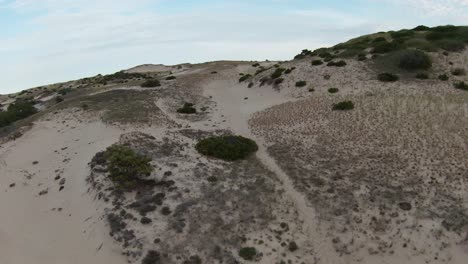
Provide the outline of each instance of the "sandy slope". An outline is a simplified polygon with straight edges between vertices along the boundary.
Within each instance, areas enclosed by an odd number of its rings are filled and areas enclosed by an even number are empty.
[[[87,124],[71,119],[63,123],[59,120],[38,122],[33,129],[16,141],[6,143],[0,149],[0,202],[1,219],[0,224],[0,263],[9,264],[17,264],[34,263],[38,264],[89,263],[126,263],[120,255],[120,250],[114,246],[106,228],[100,218],[101,214],[99,207],[86,192],[85,178],[88,173],[87,163],[96,152],[113,143],[119,135],[120,131],[97,122]],[[53,180],[57,175],[61,175],[61,179],[65,179],[64,190],[59,191],[59,180]],[[48,194],[38,195],[42,190],[48,190]],[[15,187],[9,187],[13,182]]]

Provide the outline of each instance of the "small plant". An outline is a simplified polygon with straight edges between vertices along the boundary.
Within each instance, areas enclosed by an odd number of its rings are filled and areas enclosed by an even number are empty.
[[[65,100],[61,97],[59,96],[55,98],[56,103],[59,103],[64,101]]]
[[[253,247],[244,247],[239,250],[239,256],[245,260],[252,261],[250,260],[254,260],[254,259],[257,254],[257,252],[255,248]]]
[[[129,188],[134,187],[140,178],[144,176],[149,176],[153,170],[153,167],[148,163],[152,160],[150,158],[138,154],[128,147],[121,145],[114,145],[105,150],[104,156],[107,162],[109,171],[109,176],[112,181],[116,183],[122,187]]]
[[[323,63],[323,61],[321,60],[313,60],[311,64],[314,66],[322,65]]]
[[[452,75],[457,76],[462,76],[466,74],[465,69],[461,68],[456,68],[451,71]]]
[[[332,109],[335,110],[350,110],[354,109],[354,103],[351,101],[344,101],[334,104]]]
[[[438,76],[439,80],[444,81],[450,80],[449,79],[449,78],[447,74],[442,74]]]
[[[219,72],[215,71],[212,71],[211,74],[217,74]]]
[[[191,103],[184,103],[183,107],[178,109],[177,110],[178,113],[185,114],[194,114],[198,111],[192,106],[195,106]]]
[[[258,150],[258,146],[253,140],[240,136],[229,135],[227,136],[217,136],[204,139],[198,142],[195,147],[198,152],[204,155],[217,158],[228,161],[233,161],[246,158],[247,157]]]
[[[207,178],[208,182],[212,183],[216,183],[218,180],[219,179],[215,176],[211,176]]]
[[[149,79],[151,80],[147,80],[141,84],[141,87],[146,88],[150,88],[157,87],[161,86],[161,84],[159,80],[155,79]]]
[[[381,73],[377,76],[379,81],[384,82],[394,82],[398,80],[400,78],[396,75],[391,73],[384,72],[386,73]]]
[[[336,93],[340,90],[337,88],[330,88],[329,87],[328,92],[334,94],[332,93]]]
[[[282,83],[283,83],[284,79],[282,78],[277,78],[279,79],[275,79],[274,83],[276,84],[274,85],[278,85]]]
[[[271,76],[272,79],[275,79],[281,77],[282,73],[287,69],[281,68],[277,68],[273,73]]]
[[[259,67],[261,65],[258,63],[256,63],[251,66],[253,67]]]
[[[248,88],[252,88],[254,85],[253,81],[252,83],[251,81],[248,85]]]
[[[293,68],[289,68],[283,73],[288,74],[289,74],[297,68],[295,67],[291,67]]]
[[[299,249],[298,245],[293,241],[292,240],[289,244],[288,249],[292,252],[293,252]]]
[[[361,54],[363,53],[359,54],[358,55],[358,59],[357,57],[358,61],[363,61],[367,59],[367,55],[365,54]]]
[[[348,64],[343,60],[341,60],[336,62],[330,61],[327,65],[327,66],[342,67],[346,66]]]
[[[398,67],[402,69],[408,70],[429,69],[432,65],[431,59],[430,58],[425,52],[418,50],[406,50],[401,52],[398,56],[399,56],[398,61]]]
[[[143,259],[141,263],[142,264],[154,264],[159,263],[161,262],[160,253],[154,250],[149,250],[146,255]]]
[[[251,77],[253,77],[249,74],[246,74],[242,76],[239,80],[239,82],[243,82],[250,78]]]
[[[323,76],[325,80],[330,80],[331,76],[332,75],[326,74]]]
[[[456,83],[455,82],[454,87],[457,89],[464,90],[468,91],[468,84],[467,84],[463,81],[461,81]]]
[[[298,87],[303,87],[307,85],[307,82],[305,81],[300,81],[296,82],[295,86]]]
[[[429,79],[429,78],[428,74],[424,73],[419,73],[415,75],[415,78],[420,79]]]
[[[308,91],[310,92],[314,92],[316,90],[313,88],[309,88]]]

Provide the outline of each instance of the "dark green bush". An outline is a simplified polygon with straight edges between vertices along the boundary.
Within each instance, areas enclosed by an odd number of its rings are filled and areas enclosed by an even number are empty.
[[[122,187],[129,188],[135,187],[137,183],[141,180],[141,177],[149,176],[153,170],[153,167],[148,163],[152,160],[148,157],[138,154],[128,147],[121,145],[114,145],[106,149],[104,156],[106,160],[109,172],[109,176],[112,181]]]
[[[332,109],[335,110],[350,110],[354,109],[354,103],[351,101],[344,101],[334,104]]]
[[[17,101],[13,103],[8,106],[7,111],[4,111],[0,112],[0,127],[8,126],[9,125],[17,121],[25,118],[37,113],[37,109],[34,106],[34,102],[26,100],[17,100]]]
[[[308,91],[310,92],[314,92],[316,90],[313,88],[309,88]]]
[[[468,91],[468,84],[464,83],[466,82],[461,81],[460,82],[454,83],[454,87],[457,89],[465,90]]]
[[[208,156],[217,158],[228,161],[232,161],[246,158],[247,157],[258,150],[257,144],[253,140],[240,136],[229,135],[225,136],[217,136],[204,139],[198,142],[195,147],[199,153]]]
[[[419,73],[415,75],[415,78],[420,79],[429,79],[429,76],[425,73]]]
[[[398,61],[398,67],[407,70],[429,69],[432,65],[432,63],[430,57],[424,52],[417,50],[406,50],[397,55],[399,56]]]
[[[456,68],[451,71],[452,75],[457,76],[462,76],[466,74],[466,73],[465,69],[461,68]]]
[[[251,77],[253,77],[249,74],[245,74],[247,75],[243,75],[239,80],[239,82],[243,82],[250,78]]]
[[[298,244],[297,246],[296,242],[292,241],[289,243],[288,249],[292,252],[293,252],[299,249]]]
[[[383,53],[387,53],[398,49],[402,47],[395,42],[390,42],[384,41],[386,42],[381,42],[373,43],[373,48],[371,52],[374,53],[382,54]]]
[[[313,60],[311,64],[314,66],[322,65],[323,63],[323,61],[321,60]]]
[[[307,82],[305,81],[300,81],[296,82],[295,86],[298,87],[303,87],[307,85]]]
[[[311,56],[313,52],[309,50],[305,49],[301,52],[301,53],[295,56],[294,59],[302,59],[308,56]]]
[[[449,78],[447,74],[442,74],[437,77],[442,81],[446,81],[450,79]]]
[[[177,78],[174,76],[169,76],[165,78],[167,79],[165,80],[173,80]]]
[[[65,100],[61,97],[59,96],[55,98],[56,103],[59,103]]]
[[[277,68],[273,73],[271,76],[272,80],[273,79],[279,78],[286,69],[282,68]]]
[[[253,67],[259,67],[261,65],[258,63],[256,63],[251,66]]]
[[[255,248],[253,247],[244,247],[239,250],[239,256],[245,260],[252,261],[250,260],[254,260],[254,259],[257,254],[257,252]]]
[[[420,25],[416,27],[412,30],[417,31],[428,31],[430,28],[426,26],[422,25]]]
[[[332,61],[327,64],[327,66],[342,67],[346,66],[348,64],[343,60],[339,60],[341,61],[334,62]]]
[[[337,88],[330,88],[329,87],[328,92],[334,94],[332,93],[336,93],[340,90]]]
[[[193,107],[193,104],[191,103],[184,103],[183,107],[178,109],[177,110],[178,113],[185,114],[194,114],[198,111]]]
[[[297,68],[295,67],[291,67],[293,68],[289,68],[283,73],[288,74],[289,74]]]
[[[333,57],[333,55],[331,53],[327,52],[323,52],[318,55],[319,57],[324,59],[327,58],[332,59]]]
[[[377,76],[379,81],[386,82],[394,82],[398,80],[400,78],[396,75],[391,73],[384,72],[386,73],[381,73]]]
[[[160,81],[156,79],[151,79],[146,81],[141,84],[141,87],[146,88],[150,88],[157,87],[161,86]]]
[[[284,80],[283,78],[277,78],[279,79],[275,79],[274,83],[277,85],[281,84]]]

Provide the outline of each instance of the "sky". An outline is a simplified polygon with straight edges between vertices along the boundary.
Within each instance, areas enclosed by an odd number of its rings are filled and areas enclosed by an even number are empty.
[[[468,0],[196,0],[0,0],[0,94],[16,92],[28,88],[102,74],[107,74],[147,63],[172,65],[180,63],[196,63],[217,60],[290,60],[303,49],[314,49],[325,46],[331,46],[357,36],[383,31],[414,27],[418,25],[430,26],[451,24],[460,25],[468,23]]]

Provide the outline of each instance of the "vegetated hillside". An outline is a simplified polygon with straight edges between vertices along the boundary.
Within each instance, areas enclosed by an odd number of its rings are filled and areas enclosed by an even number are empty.
[[[414,29],[363,36],[335,46],[311,51],[305,50],[290,62],[232,62],[226,61],[171,66],[143,65],[125,71],[31,89],[1,97],[0,123],[3,143],[0,148],[0,186],[5,189],[0,196],[0,210],[10,211],[5,220],[12,245],[21,245],[21,252],[10,250],[0,254],[8,264],[22,263],[25,251],[32,262],[45,254],[66,263],[73,253],[90,262],[116,263],[113,246],[119,247],[124,257],[121,263],[314,263],[466,263],[468,236],[468,163],[466,157],[468,146],[468,75],[467,28],[450,26],[430,28],[420,26]],[[67,239],[87,246],[68,249]],[[58,249],[53,252],[35,242],[39,236],[46,246]],[[22,237],[23,226],[35,226]],[[91,236],[86,235],[89,230],[102,230]],[[27,222],[22,225],[15,224],[19,218]],[[71,227],[69,219],[78,219]],[[35,207],[46,213],[36,214]],[[95,198],[92,203],[83,197]]]

